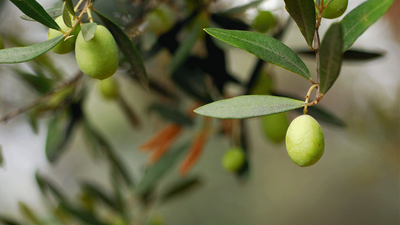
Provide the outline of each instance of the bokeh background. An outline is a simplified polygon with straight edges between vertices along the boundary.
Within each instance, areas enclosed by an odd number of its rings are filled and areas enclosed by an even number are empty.
[[[383,53],[383,57],[367,62],[344,62],[340,77],[320,104],[345,122],[347,126],[341,129],[321,122],[325,138],[325,153],[319,162],[311,167],[301,168],[294,164],[287,155],[284,144],[276,144],[266,139],[261,130],[261,122],[259,118],[250,119],[246,121],[252,170],[249,180],[245,183],[238,181],[235,176],[224,171],[221,165],[221,159],[230,142],[221,136],[213,136],[206,145],[203,155],[191,173],[202,176],[202,185],[164,205],[155,205],[149,212],[162,218],[166,224],[231,224],[399,224],[399,156],[400,78],[399,73],[400,45],[398,28],[399,1],[395,1],[390,14],[381,19],[359,38],[353,46],[358,49]],[[71,199],[76,199],[79,181],[88,179],[107,186],[108,173],[104,162],[92,159],[86,148],[82,132],[76,131],[72,142],[63,158],[53,165],[47,163],[44,150],[48,118],[40,119],[39,134],[34,134],[26,121],[26,116],[22,115],[6,123],[0,124],[0,142],[6,165],[0,169],[0,214],[19,219],[18,201],[23,201],[44,218],[48,214],[34,177],[35,172],[39,171],[51,177],[65,190]],[[126,77],[116,74],[123,93],[145,123],[141,129],[132,129],[115,103],[103,100],[97,91],[98,81],[93,81],[89,98],[85,108],[94,124],[107,137],[126,163],[136,178],[140,177],[147,162],[147,155],[138,151],[138,146],[164,125],[162,120],[156,116],[147,114],[146,108],[150,102],[159,101],[159,97],[148,92],[137,84],[128,81]],[[19,18],[22,13],[7,0],[0,13],[0,35],[15,34],[27,43],[36,43],[47,39],[47,29],[39,24],[24,21]],[[7,65],[0,65],[0,115],[29,103],[37,97],[11,74]],[[276,90],[299,96],[304,96],[310,86],[303,78],[277,67],[272,67]],[[241,50],[229,48],[229,69],[239,79],[245,80],[256,60],[254,56]],[[48,53],[54,59],[55,65],[71,76],[78,70],[73,54],[58,56]],[[283,41],[288,46],[295,49],[304,49],[307,45],[293,22]],[[149,71],[162,77],[167,65],[165,54],[161,54],[146,65]],[[273,10],[275,14],[283,18],[287,17],[282,0],[268,0],[258,8]],[[161,183],[160,189],[179,177],[175,168]],[[240,5],[250,1],[240,0],[225,0],[223,5]],[[46,8],[51,8],[57,0],[37,0]],[[315,66],[314,58],[303,58],[311,72]],[[350,0],[347,12],[360,4],[362,0]],[[327,29],[332,21],[323,20],[321,34]],[[250,22],[255,13],[255,8],[244,15]],[[290,113],[290,119],[298,115]],[[237,88],[232,86],[232,94]]]

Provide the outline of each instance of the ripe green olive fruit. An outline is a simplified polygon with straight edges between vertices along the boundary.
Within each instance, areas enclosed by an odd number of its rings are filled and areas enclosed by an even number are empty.
[[[286,132],[288,128],[289,124],[286,113],[277,113],[279,114],[275,114],[262,117],[262,125],[264,134],[271,140],[275,143],[280,143],[284,141],[285,140]]]
[[[116,43],[112,35],[108,30],[108,29],[101,25],[97,25],[97,27],[93,38],[86,42],[83,37],[82,32],[80,32],[78,36],[76,41],[75,52],[76,60],[81,71],[85,74],[93,78],[102,80],[107,78],[113,75],[117,71],[118,65],[118,51]]]
[[[75,46],[75,42],[78,34],[80,31],[80,27],[79,25],[74,28],[74,30],[69,34],[74,36],[65,40],[63,40],[55,46],[52,50],[54,53],[61,54],[65,54],[70,52],[74,50]],[[61,15],[55,19],[56,22],[63,31],[68,31],[70,28],[66,26]],[[63,34],[62,32],[50,28],[48,34],[48,40],[52,39],[58,36]],[[71,15],[72,22],[77,21]]]
[[[346,10],[348,5],[348,0],[333,0],[324,10],[322,14],[322,16],[323,18],[332,19],[340,17]]]
[[[148,29],[157,35],[160,35],[165,33],[171,29],[175,23],[176,19],[175,13],[171,7],[169,5],[165,4],[161,4],[146,15],[145,19],[146,23],[147,21]]]
[[[235,172],[241,169],[245,161],[245,156],[246,158],[244,151],[239,147],[234,147],[230,149],[224,154],[222,161],[222,164],[225,170],[229,171],[230,172]]]
[[[267,32],[276,25],[277,22],[273,14],[269,11],[259,11],[257,16],[254,19],[252,23],[252,28],[261,33],[265,33]]]
[[[312,117],[308,115],[301,115],[294,119],[289,126],[286,135],[286,148],[289,155],[293,162],[302,167],[310,166],[316,163],[320,159],[323,154],[324,150],[324,136],[321,128],[318,122]]]
[[[100,89],[102,96],[106,98],[107,99],[114,99],[118,98],[119,94],[119,89],[118,84],[115,78],[113,77],[111,77],[100,81]]]

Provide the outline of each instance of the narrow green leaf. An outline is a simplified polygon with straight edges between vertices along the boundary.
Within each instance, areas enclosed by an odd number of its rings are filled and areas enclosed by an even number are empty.
[[[302,76],[308,80],[312,80],[310,73],[308,69],[302,60],[298,57],[294,51],[287,46],[272,37],[262,34],[253,32],[245,31],[227,30],[215,28],[206,28],[205,31],[214,37],[235,47],[245,50],[266,61],[298,74]]]
[[[361,50],[347,50],[347,51],[343,53],[343,61],[360,62],[365,62],[379,58],[385,55],[385,53],[383,52],[376,52]],[[306,50],[295,51],[298,52],[296,53],[302,55],[315,58],[315,52],[312,51],[308,49]]]
[[[134,109],[129,105],[127,101],[126,101],[124,96],[120,95],[118,99],[118,104],[121,108],[126,116],[133,127],[137,127],[141,124],[138,116]]]
[[[148,110],[149,112],[154,111],[158,112],[160,115],[161,116],[165,119],[172,122],[183,125],[193,125],[193,120],[188,117],[176,108],[165,106],[167,105],[157,104],[158,103],[151,105]]]
[[[340,119],[330,112],[323,108],[319,106],[315,105],[316,106],[308,107],[308,111],[307,113],[318,121],[320,121],[333,125],[340,127],[346,127],[346,124]],[[303,109],[297,109],[298,113],[303,113]]]
[[[312,47],[315,32],[316,24],[316,15],[314,1],[312,0],[285,0],[286,5],[286,9],[298,26],[300,30],[307,42],[308,46]]]
[[[155,164],[151,167],[148,170],[140,181],[137,186],[136,191],[139,194],[143,194],[147,192],[153,188],[159,181],[175,164],[182,155],[183,154],[188,150],[189,144],[190,143],[186,143],[179,146],[172,150],[171,150]]]
[[[58,201],[59,202],[66,202],[66,199],[64,195],[58,188],[54,183],[47,178],[41,175],[37,172],[36,171],[35,176],[36,180],[42,193],[44,194],[48,193],[49,190],[54,196]]]
[[[14,71],[18,76],[21,79],[25,82],[36,91],[41,94],[43,94],[48,93],[51,89],[52,91],[53,86],[51,82],[53,82],[51,80],[43,76],[39,76],[27,73],[23,71],[16,69],[14,69]]]
[[[31,223],[37,225],[43,225],[38,218],[28,206],[24,203],[20,201],[19,201],[18,205],[21,213],[24,218]]]
[[[82,35],[83,37],[86,42],[92,39],[93,38],[97,27],[97,23],[84,23],[81,25],[81,29]]]
[[[37,21],[48,27],[56,30],[60,30],[61,29],[58,25],[53,19],[36,0],[10,0],[13,4],[17,6],[20,10],[28,16]]]
[[[355,42],[357,38],[361,35],[387,11],[395,0],[369,0],[364,2],[347,14],[341,21],[343,29],[343,35],[344,43],[342,48],[342,52],[344,52]]]
[[[0,168],[3,167],[4,163],[4,159],[3,154],[2,147],[0,144]]]
[[[62,35],[59,36],[53,39],[40,43],[29,46],[23,47],[8,48],[6,49],[0,50],[0,64],[8,64],[26,62],[39,56],[45,53],[50,50],[60,42],[62,41],[63,37]]]
[[[115,39],[120,49],[123,53],[130,64],[132,69],[134,73],[139,79],[143,85],[147,88],[149,87],[149,82],[146,70],[139,52],[133,44],[129,38],[121,28],[109,19],[100,13],[98,11],[94,10],[106,26],[110,31]]]
[[[1,216],[0,217],[0,224],[3,223],[5,225],[22,225],[22,224],[9,218],[8,218]],[[1,5],[1,0],[0,2],[0,7]]]
[[[221,12],[218,13],[218,14],[233,15],[242,13],[246,11],[247,9],[259,6],[261,3],[265,1],[266,0],[255,0],[243,5],[231,8],[225,11]]]
[[[70,28],[72,28],[72,23],[70,14],[66,5],[66,4],[65,0],[62,7],[62,14],[63,20],[66,26]]]
[[[160,199],[162,203],[164,203],[176,197],[178,197],[197,187],[201,184],[201,181],[199,177],[189,177],[191,178],[187,178],[181,179],[179,180],[169,187],[167,189],[161,196]]]
[[[269,115],[287,111],[292,110],[298,108],[304,107],[304,102],[299,100],[281,97],[266,95],[246,95],[218,101],[205,105],[194,110],[194,112],[201,115],[206,116],[223,119],[242,119]]]
[[[57,160],[59,156],[63,153],[66,148],[66,146],[69,142],[73,129],[75,126],[78,118],[73,118],[68,115],[66,116],[62,114],[58,114],[51,120],[49,124],[45,150],[46,150],[46,155],[48,160],[53,163]]]
[[[50,9],[46,10],[46,11],[51,17],[52,18],[54,19],[61,15],[62,15],[62,8],[54,8]],[[30,17],[26,15],[21,15],[20,18],[27,21],[37,21],[35,20]]]
[[[63,0],[66,5],[66,7],[71,15],[75,15],[74,7],[73,4],[72,0]]]
[[[109,225],[105,223],[104,223],[91,212],[81,208],[78,208],[69,204],[65,203],[60,203],[60,207],[65,210],[65,211],[78,219],[79,219],[86,224],[97,225]]]
[[[204,16],[203,14],[199,14],[194,20],[194,24],[192,28],[188,33],[188,34],[185,38],[180,44],[178,48],[174,54],[173,58],[169,66],[169,72],[170,74],[174,74],[182,65],[185,61],[189,55],[191,50],[196,42],[200,36],[203,28],[207,25],[207,20]]]
[[[102,202],[119,212],[122,212],[123,210],[120,206],[120,205],[116,203],[115,199],[110,196],[107,194],[105,192],[95,185],[90,183],[85,182],[83,185],[82,184],[84,190],[89,194]]]
[[[342,62],[342,51],[341,51],[343,43],[343,37],[342,28],[340,23],[333,23],[325,34],[319,50],[320,60],[320,84],[319,93],[325,94],[331,87],[336,80],[340,73]]]

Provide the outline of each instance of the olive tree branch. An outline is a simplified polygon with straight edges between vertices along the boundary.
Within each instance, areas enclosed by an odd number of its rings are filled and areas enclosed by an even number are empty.
[[[64,88],[77,82],[82,76],[83,74],[84,73],[80,72],[74,76],[71,80],[63,82],[55,88],[37,99],[34,101],[24,106],[5,115],[1,117],[0,118],[0,123],[6,122],[11,119],[29,110],[39,104],[43,102],[53,95],[55,93]]]

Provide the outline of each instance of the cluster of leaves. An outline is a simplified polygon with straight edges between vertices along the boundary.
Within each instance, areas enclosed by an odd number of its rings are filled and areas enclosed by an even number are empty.
[[[170,145],[175,137],[166,135],[151,146],[168,145],[168,149],[157,150],[157,159],[138,180],[134,180],[122,159],[118,155],[109,142],[92,124],[83,110],[89,87],[80,73],[66,83],[58,84],[66,79],[45,53],[63,40],[62,36],[37,44],[25,47],[10,37],[6,39],[18,47],[0,50],[0,64],[29,62],[35,74],[29,73],[17,67],[13,67],[14,72],[37,92],[41,97],[29,114],[29,122],[37,133],[37,118],[45,113],[50,114],[52,118],[49,124],[46,146],[46,154],[49,162],[56,162],[67,148],[75,129],[83,129],[85,137],[94,153],[102,156],[110,163],[110,176],[113,189],[111,193],[107,193],[99,186],[88,181],[81,184],[82,193],[86,196],[85,201],[78,205],[67,199],[60,188],[52,181],[39,173],[36,177],[40,188],[49,201],[50,211],[56,212],[52,221],[41,221],[27,205],[20,203],[21,212],[29,220],[37,224],[69,224],[76,219],[87,224],[108,224],[109,220],[98,215],[98,203],[114,213],[127,225],[136,219],[130,212],[135,201],[139,201],[143,207],[164,202],[200,184],[201,180],[196,176],[177,181],[161,193],[156,192],[157,185],[167,172],[174,168],[183,155],[187,155],[181,167],[181,172],[185,174],[198,158],[210,132],[208,120],[204,120],[203,127],[199,129],[194,120],[193,115],[187,116],[178,91],[166,89],[158,80],[147,74],[144,63],[166,48],[172,57],[167,71],[174,85],[193,99],[197,104],[207,104],[194,111],[201,115],[225,119],[240,119],[268,115],[302,108],[306,103],[284,93],[272,92],[272,95],[246,95],[220,101],[226,94],[226,84],[233,83],[242,86],[245,94],[250,94],[259,83],[261,74],[268,63],[276,65],[300,75],[313,84],[311,73],[297,54],[309,54],[309,51],[294,51],[281,42],[290,20],[270,32],[271,36],[250,31],[251,26],[235,16],[264,2],[259,0],[223,11],[211,13],[209,9],[212,1],[185,1],[181,16],[170,30],[159,35],[150,49],[143,48],[142,41],[148,36],[138,35],[132,40],[124,31],[132,30],[142,24],[145,15],[152,11],[148,0],[135,5],[129,1],[93,1],[98,23],[103,23],[113,35],[123,56],[119,66],[133,82],[138,82],[151,91],[166,97],[175,103],[173,107],[158,103],[149,104],[149,112],[157,112],[167,121],[179,127],[198,129],[198,135],[180,144]],[[393,0],[368,0],[346,15],[340,23],[334,23],[327,31],[319,49],[320,71],[318,95],[323,96],[332,86],[339,75],[342,60],[351,59],[373,58],[381,55],[367,53],[348,49],[363,32],[389,8]],[[316,26],[316,14],[313,0],[285,0],[287,10],[300,29],[309,47],[313,49]],[[231,45],[245,50],[260,58],[245,83],[240,82],[227,70],[226,51],[211,36]],[[73,1],[65,0],[62,8],[46,10],[34,0],[11,0],[24,14],[23,19],[36,21],[52,29],[60,29],[53,19],[68,12],[73,13]],[[309,114],[320,120],[342,127],[344,123],[332,114],[317,105],[309,109]],[[239,136],[227,135],[248,154],[245,120],[235,123],[240,129]],[[120,95],[118,102],[132,124],[137,128],[139,119],[124,97]],[[123,4],[125,18],[131,18],[128,22],[105,16],[113,13],[102,9],[111,8],[109,4]],[[198,41],[203,44],[207,52],[205,57],[192,54],[192,49]],[[237,174],[241,179],[247,177],[250,170],[250,162],[246,161]],[[7,224],[19,224],[5,218],[0,218],[0,222]],[[59,92],[61,97],[52,105],[51,101]],[[213,85],[206,83],[211,78]],[[87,35],[91,33],[90,29],[86,29]],[[206,32],[211,35],[204,35],[204,27]],[[3,160],[0,153],[0,165]]]

